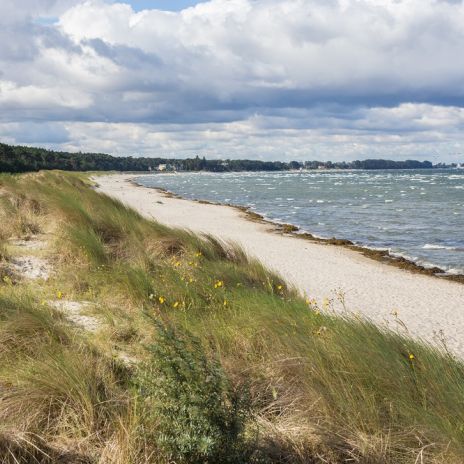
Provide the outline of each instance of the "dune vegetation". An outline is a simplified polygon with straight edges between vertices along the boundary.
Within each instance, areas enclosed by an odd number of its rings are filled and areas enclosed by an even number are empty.
[[[232,245],[171,228],[146,219],[115,200],[95,192],[87,175],[44,171],[34,174],[0,176],[0,463],[387,463],[464,463],[464,364],[448,353],[377,326],[355,315],[337,316],[330,311],[330,302],[321,308]]]

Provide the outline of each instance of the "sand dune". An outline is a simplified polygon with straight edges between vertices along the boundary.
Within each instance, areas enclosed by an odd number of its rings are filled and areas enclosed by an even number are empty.
[[[393,314],[396,313],[412,335],[435,343],[441,331],[445,337],[448,347],[454,352],[464,356],[464,285],[410,272],[374,261],[355,251],[341,247],[311,242],[290,236],[273,233],[271,226],[250,221],[237,209],[225,206],[211,205],[175,198],[171,198],[156,190],[137,186],[128,181],[133,175],[120,174],[100,176],[96,179],[99,185],[99,190],[120,200],[147,216],[167,225],[189,229],[195,232],[209,233],[223,240],[236,242],[248,252],[311,298],[316,298],[320,304],[327,299],[331,300],[331,306],[337,311],[347,310],[361,313],[380,323],[385,323],[398,330],[405,330]]]

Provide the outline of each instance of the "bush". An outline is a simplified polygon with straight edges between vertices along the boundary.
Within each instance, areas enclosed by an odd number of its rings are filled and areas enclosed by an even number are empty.
[[[189,334],[179,335],[170,327],[157,322],[158,336],[156,343],[150,346],[151,358],[140,370],[137,383],[143,406],[142,416],[146,434],[152,437],[169,460],[186,463],[234,463],[247,462],[247,448],[244,437],[244,427],[248,414],[246,395],[240,395],[233,391],[218,361],[208,358],[199,340]]]

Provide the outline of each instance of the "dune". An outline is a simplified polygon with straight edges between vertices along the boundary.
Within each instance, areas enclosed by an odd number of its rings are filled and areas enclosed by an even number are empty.
[[[272,225],[249,220],[246,214],[235,208],[219,205],[205,204],[169,196],[160,191],[136,185],[130,180],[137,176],[125,174],[100,175],[96,179],[98,190],[119,200],[148,217],[170,226],[188,229],[194,232],[210,234],[221,240],[238,244],[251,256],[256,258],[308,297],[317,300],[319,305],[337,312],[349,311],[359,313],[381,324],[386,324],[394,330],[405,331],[414,337],[433,343],[445,343],[447,348],[454,353],[464,356],[464,284],[420,274],[381,263],[365,256],[359,252],[339,246],[313,242],[276,232]]]

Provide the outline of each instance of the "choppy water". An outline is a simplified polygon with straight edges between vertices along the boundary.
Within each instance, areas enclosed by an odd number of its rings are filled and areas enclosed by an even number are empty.
[[[137,182],[146,186],[163,188],[190,199],[200,199],[246,206],[272,220],[295,224],[303,230],[325,238],[335,237],[348,239],[363,246],[386,249],[426,266],[437,265],[448,273],[464,274],[464,170],[404,170],[398,171],[351,171],[251,173],[166,173],[139,178]]]

